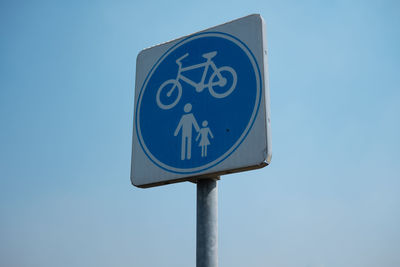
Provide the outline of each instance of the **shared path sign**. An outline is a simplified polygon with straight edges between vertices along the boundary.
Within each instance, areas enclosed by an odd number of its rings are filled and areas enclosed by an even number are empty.
[[[269,97],[265,23],[260,15],[252,15],[143,50],[137,55],[131,175],[131,180],[134,185],[140,187],[149,187],[183,181],[191,181],[202,178],[263,167],[269,164],[271,157],[270,134]]]

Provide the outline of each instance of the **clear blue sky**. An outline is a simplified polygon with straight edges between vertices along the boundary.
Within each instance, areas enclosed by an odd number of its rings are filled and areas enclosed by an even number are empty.
[[[0,1],[0,266],[14,267],[161,266],[195,266],[195,184],[185,183],[149,189],[138,189],[129,184],[136,53],[144,48],[253,13],[261,13],[267,24],[270,77],[273,154],[271,165],[263,169],[223,177],[219,184],[219,258],[221,267],[251,266],[348,267],[400,267],[400,74],[400,3],[394,1],[206,1]]]

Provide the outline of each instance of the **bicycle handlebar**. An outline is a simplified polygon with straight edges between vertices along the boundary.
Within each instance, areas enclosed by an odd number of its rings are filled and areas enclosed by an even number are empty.
[[[178,63],[189,55],[189,53],[187,53],[185,54],[176,60],[176,63]]]

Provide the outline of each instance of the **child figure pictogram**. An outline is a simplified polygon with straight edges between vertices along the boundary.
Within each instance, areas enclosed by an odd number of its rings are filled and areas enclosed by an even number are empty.
[[[208,122],[209,121],[205,120],[202,122],[202,126],[204,126],[200,129],[196,138],[196,140],[197,142],[200,137],[200,141],[198,145],[201,147],[201,156],[203,157],[207,157],[207,146],[211,144],[210,143],[208,136],[212,137],[210,138],[214,138],[214,137],[209,127],[206,126],[208,126]]]

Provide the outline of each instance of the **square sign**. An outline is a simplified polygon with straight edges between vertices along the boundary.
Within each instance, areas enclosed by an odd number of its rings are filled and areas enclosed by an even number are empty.
[[[271,157],[270,134],[269,99],[265,23],[260,15],[251,15],[141,51],[137,57],[136,73],[131,178],[133,185],[140,187],[149,187],[183,181],[194,181],[202,178],[264,167],[269,164]]]

